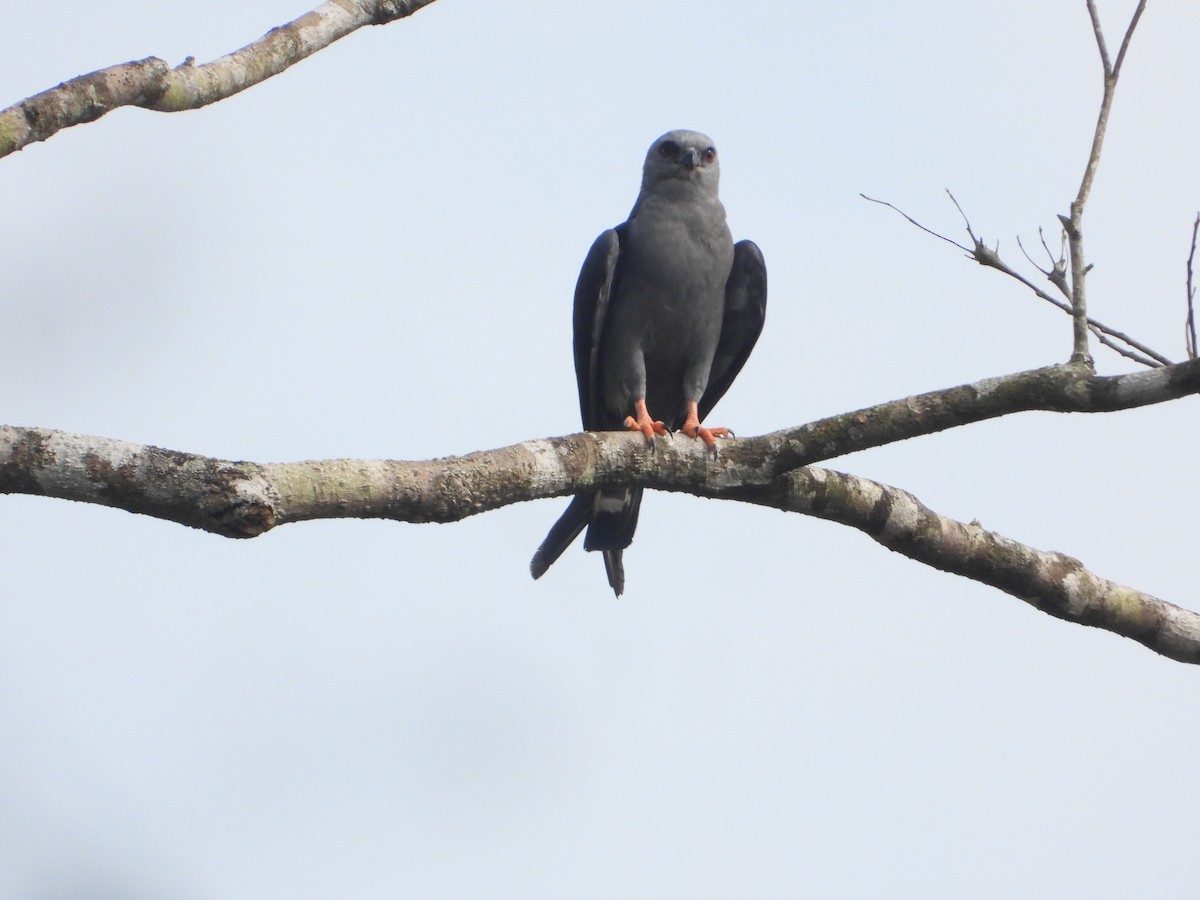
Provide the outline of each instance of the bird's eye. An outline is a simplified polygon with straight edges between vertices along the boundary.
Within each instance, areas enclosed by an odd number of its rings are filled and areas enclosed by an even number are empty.
[[[711,163],[716,157],[716,152],[715,148],[710,146],[704,152],[704,158],[705,162]]]
[[[660,147],[660,155],[665,158],[670,158],[676,156],[679,151],[678,145],[672,141],[665,141]]]

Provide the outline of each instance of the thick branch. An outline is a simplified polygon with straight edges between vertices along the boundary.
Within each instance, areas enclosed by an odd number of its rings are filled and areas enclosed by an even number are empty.
[[[759,453],[762,474],[774,477],[799,467],[861,450],[1023,411],[1108,412],[1153,404],[1200,392],[1200,362],[1192,361],[1123,375],[1100,377],[1083,368],[1067,365],[1032,370],[914,396],[792,428],[749,441],[739,441],[747,453]]]
[[[22,493],[97,503],[170,520],[229,537],[254,537],[280,524],[322,518],[388,518],[411,522],[449,522],[512,503],[625,484],[743,500],[830,518],[863,529],[894,550],[926,564],[1001,588],[1056,616],[1129,636],[1174,659],[1200,662],[1200,626],[1192,614],[1095,576],[1069,557],[1036,551],[1004,538],[936,516],[904,492],[843,475],[800,468],[818,460],[1021,410],[1100,412],[1152,404],[1200,392],[1200,360],[1103,379],[1071,365],[1036,370],[899,400],[752,439],[725,441],[715,462],[701,442],[680,438],[659,440],[654,452],[647,452],[640,435],[617,432],[528,441],[514,446],[429,462],[334,460],[271,464],[227,461],[120,441],[41,429],[0,426],[0,493]]]
[[[47,138],[65,128],[92,121],[120,106],[133,106],[160,111],[177,111],[201,107],[222,100],[281,72],[364,25],[384,24],[413,14],[434,0],[329,0],[297,20],[274,29],[250,45],[199,67],[190,58],[175,69],[156,57],[113,66],[70,80],[0,112],[0,157]]]
[[[1099,628],[1128,637],[1169,658],[1187,663],[1200,663],[1200,614],[1107,580],[1086,569],[1080,561],[1060,553],[1037,550],[990,531],[975,523],[965,524],[935,513],[907,491],[843,473],[813,467],[796,470],[768,486],[720,494],[765,506],[815,516],[857,528],[891,550],[935,568],[988,584],[1023,600],[1043,612],[1068,621]]]
[[[834,457],[1020,411],[1107,412],[1159,403],[1200,392],[1200,360],[1125,375],[1099,377],[1069,366],[1049,367],[901,399],[754,438],[722,442],[719,458],[712,462],[702,445],[682,437],[658,440],[654,453],[646,453],[640,434],[600,433],[528,441],[509,447],[426,462],[335,460],[272,464],[227,461],[120,441],[43,429],[0,426],[0,493],[22,493],[97,503],[174,521],[230,537],[253,537],[283,523],[322,518],[388,518],[412,522],[453,521],[512,503],[625,484],[696,493],[767,484],[789,471]]]
[[[997,587],[1049,614],[1130,637],[1173,659],[1200,663],[1200,616],[1095,575],[1069,556],[1035,550],[987,530],[938,516],[906,492],[849,475],[808,467],[772,477],[761,448],[789,432],[725,444],[721,460],[714,464],[702,443],[683,439],[660,441],[655,453],[646,452],[640,435],[611,433],[538,440],[463,457],[421,462],[332,460],[267,465],[219,460],[123,442],[40,429],[0,427],[0,492],[36,494],[103,504],[160,517],[231,537],[253,537],[279,524],[319,518],[374,517],[414,522],[448,522],[511,503],[610,485],[628,483],[754,503],[825,518],[863,530],[885,546],[924,564]],[[886,406],[863,411],[865,420],[881,415]]]

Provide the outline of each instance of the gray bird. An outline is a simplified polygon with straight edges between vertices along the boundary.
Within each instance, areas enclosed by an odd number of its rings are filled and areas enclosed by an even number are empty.
[[[575,368],[583,427],[588,431],[640,430],[649,442],[676,429],[704,441],[715,452],[716,438],[729,431],[700,425],[743,367],[760,333],[766,307],[766,269],[761,251],[748,239],[734,245],[718,195],[719,163],[712,139],[697,132],[676,129],[655,140],[646,155],[640,192],[627,221],[599,235],[588,253],[576,285],[573,316]],[[530,570],[535,579],[542,575],[586,527],[585,551],[602,550],[609,583],[618,597],[624,590],[622,551],[632,543],[643,489],[624,488],[576,495],[534,555]]]

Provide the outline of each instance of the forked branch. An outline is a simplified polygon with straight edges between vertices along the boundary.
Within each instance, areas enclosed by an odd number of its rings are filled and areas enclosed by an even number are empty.
[[[860,194],[863,199],[879,204],[895,211],[918,229],[959,249],[982,266],[994,269],[1021,283],[1039,298],[1069,314],[1073,312],[1072,305],[1045,291],[1004,261],[996,248],[990,247],[975,234],[965,213],[952,193],[946,192],[961,215],[972,246],[968,247],[926,226],[890,202]],[[1171,360],[1126,333],[1087,316],[1086,323],[1101,343],[1123,356],[1148,367],[1171,365]],[[1071,292],[1056,261],[1050,270],[1039,269],[1052,283],[1069,296]]]
[[[1083,219],[1085,207],[1090,194],[1098,167],[1117,82],[1134,31],[1146,6],[1146,0],[1140,0],[1125,34],[1115,63],[1110,62],[1106,43],[1094,0],[1087,0],[1087,6],[1103,67],[1103,94],[1087,162],[1077,195],[1070,207],[1070,216],[1059,216],[1067,236],[1070,262],[1074,344],[1071,362],[1091,367],[1092,363],[1088,346],[1089,329],[1086,296],[1086,276],[1090,267],[1085,262],[1083,239]]]
[[[997,249],[988,248],[975,234],[957,201],[950,195],[963,218],[973,246],[968,248],[921,224],[892,204],[862,195],[866,199],[885,205],[899,213],[916,227],[961,249],[982,265],[997,269],[1022,283],[1042,299],[1071,313],[1073,320],[1073,346],[1070,363],[1092,370],[1093,364],[1088,346],[1088,333],[1095,333],[1102,344],[1143,365],[1170,365],[1169,359],[1125,335],[1090,318],[1087,313],[1086,276],[1090,268],[1085,260],[1083,237],[1083,216],[1098,167],[1116,86],[1133,34],[1146,6],[1146,0],[1140,0],[1126,31],[1115,63],[1111,61],[1094,0],[1087,0],[1087,6],[1104,71],[1104,90],[1087,162],[1077,195],[1070,205],[1070,214],[1058,216],[1066,239],[1070,279],[1066,278],[1066,268],[1056,259],[1051,270],[1040,270],[1048,279],[1068,296],[1070,304],[1065,304],[1040,289],[1001,260]]]

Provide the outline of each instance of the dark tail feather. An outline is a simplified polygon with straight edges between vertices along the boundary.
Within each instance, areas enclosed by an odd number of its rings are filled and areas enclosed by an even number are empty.
[[[619,597],[624,591],[623,549],[630,545],[636,528],[643,491],[637,488],[577,495],[552,527],[531,561],[530,570],[534,580],[544,574],[586,527],[585,550],[602,550],[609,584]]]
[[[585,537],[584,549],[589,551],[624,549],[630,545],[636,528],[643,490],[639,488],[602,491],[596,497],[592,519]]]
[[[592,520],[585,537],[584,550],[604,550],[604,557],[609,583],[618,597],[624,592],[624,575],[621,551],[630,545],[635,532],[643,493],[641,488],[599,492],[595,502]]]
[[[535,580],[543,575],[579,535],[587,525],[591,518],[595,499],[595,493],[575,496],[565,511],[552,527],[531,561],[530,568],[532,576]]]
[[[609,583],[617,597],[620,597],[624,589],[623,550],[608,550],[602,551]]]

